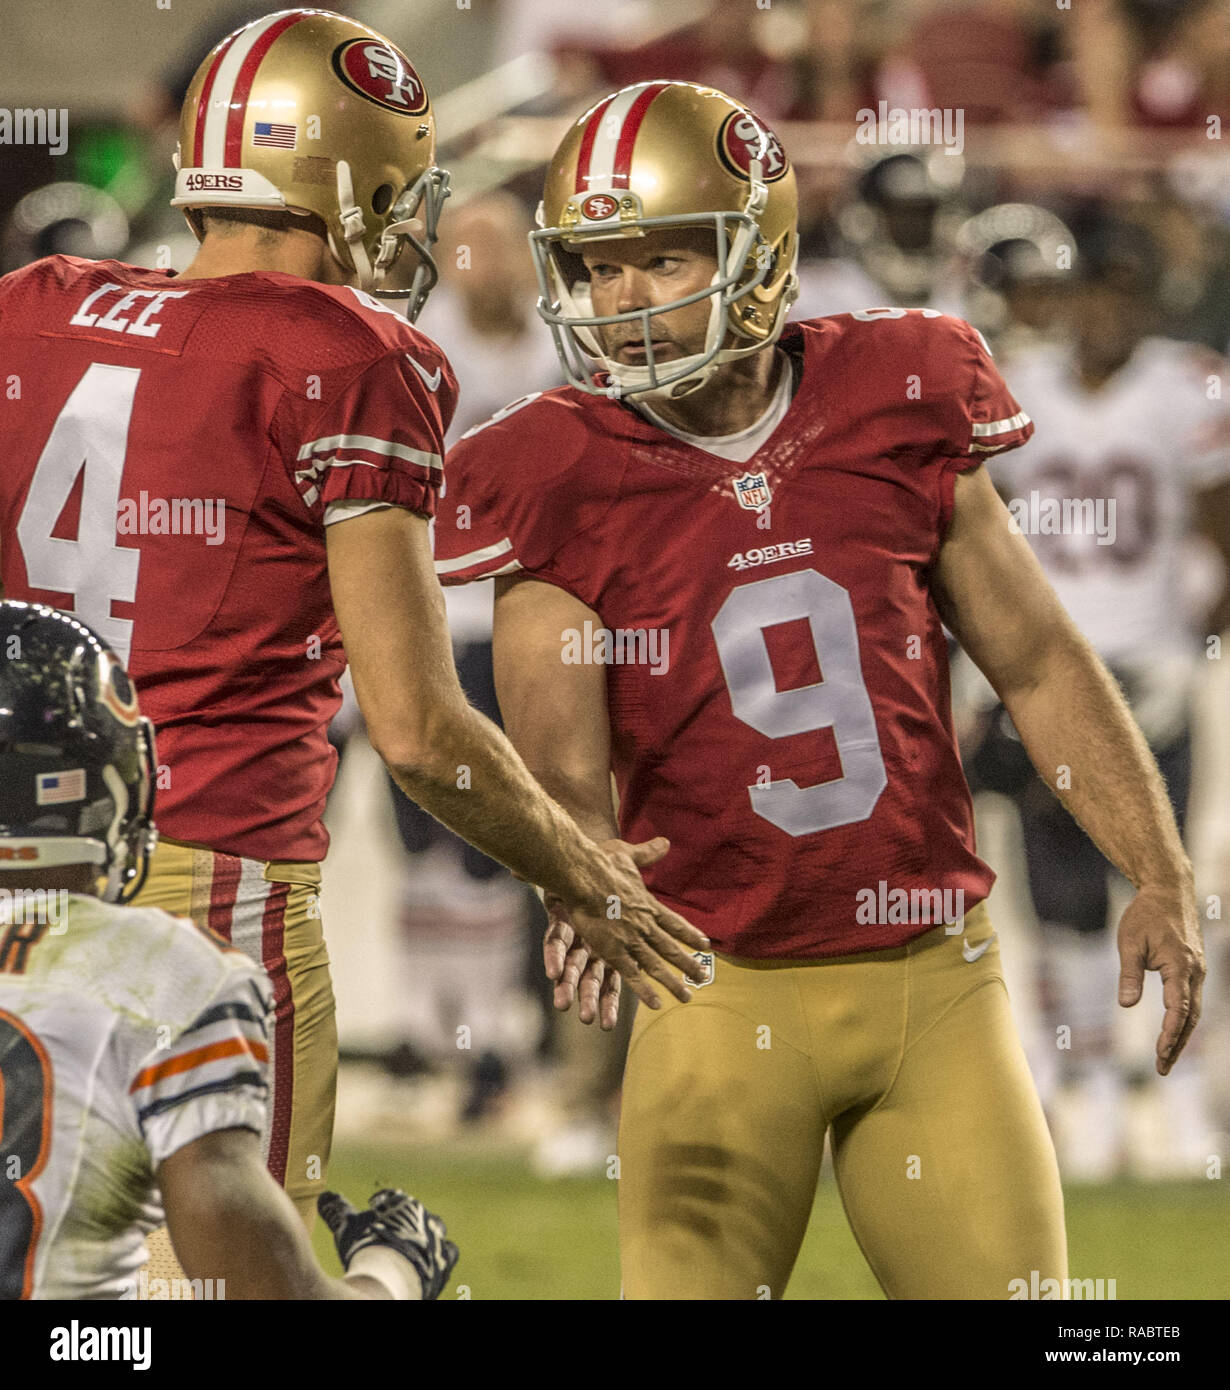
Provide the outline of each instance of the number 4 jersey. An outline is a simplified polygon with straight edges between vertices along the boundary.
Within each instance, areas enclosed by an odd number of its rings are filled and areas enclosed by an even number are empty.
[[[667,434],[627,405],[565,388],[519,402],[465,437],[450,455],[436,531],[437,569],[446,585],[517,572],[562,587],[594,611],[601,622],[560,634],[560,660],[605,662],[622,835],[633,842],[665,834],[673,849],[645,875],[654,893],[706,931],[720,951],[746,957],[829,956],[896,946],[940,921],[917,919],[946,900],[914,897],[920,911],[901,912],[893,890],[943,895],[966,911],[987,895],[994,875],[975,853],[972,810],[952,730],[945,638],[927,580],[952,513],[955,476],[987,454],[1025,442],[1032,430],[973,328],[932,311],[876,310],[789,326],[780,342],[798,380],[789,408],[772,434],[745,463],[733,463]]]
[[[386,502],[431,516],[439,484],[443,434],[452,415],[456,384],[439,350],[399,315],[360,292],[269,272],[187,281],[125,265],[56,256],[0,279],[0,565],[6,594],[72,611],[93,627],[125,661],[159,735],[158,823],[168,836],[255,860],[320,860],[328,843],[320,818],[336,760],[326,736],[345,662],[326,577],[325,525],[369,504]]]
[[[264,972],[238,951],[166,912],[109,906],[92,898],[69,896],[38,924],[11,910],[0,917],[0,1298],[136,1298],[138,1273],[146,1258],[144,1238],[163,1221],[154,1171],[172,1153],[207,1133],[236,1127],[262,1132],[265,1118],[267,1023],[272,998]]]

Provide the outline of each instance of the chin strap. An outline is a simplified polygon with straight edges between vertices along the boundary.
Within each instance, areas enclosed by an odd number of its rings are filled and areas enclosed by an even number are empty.
[[[337,183],[339,218],[350,259],[359,278],[359,287],[365,291],[370,291],[376,283],[376,274],[364,242],[367,231],[362,212],[355,202],[352,177],[349,164],[343,160],[339,160],[337,166]],[[333,245],[332,250],[337,256],[337,248]]]
[[[359,288],[365,292],[388,298],[410,298],[408,316],[412,323],[427,295],[437,282],[436,266],[429,249],[432,240],[431,229],[417,216],[402,218],[385,226],[380,237],[374,262],[368,252],[365,242],[367,231],[362,212],[355,201],[351,171],[347,161],[338,161],[337,174],[339,217],[350,259],[359,281]],[[397,259],[404,239],[417,255],[421,266],[411,286],[403,291],[381,290],[386,274]],[[346,260],[339,255],[330,230],[330,247],[335,257],[344,265]],[[447,191],[447,175],[443,175],[442,188]],[[422,204],[422,194],[415,208]]]

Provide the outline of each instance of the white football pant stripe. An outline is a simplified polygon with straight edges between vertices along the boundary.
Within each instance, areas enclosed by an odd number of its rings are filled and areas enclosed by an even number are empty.
[[[263,968],[263,923],[265,908],[273,885],[264,876],[265,866],[263,862],[240,858],[241,868],[230,925],[231,944]],[[270,1086],[269,1118],[262,1139],[262,1159],[268,1163],[272,1121],[272,1089],[276,1063],[276,1025],[269,1019],[267,1076]]]

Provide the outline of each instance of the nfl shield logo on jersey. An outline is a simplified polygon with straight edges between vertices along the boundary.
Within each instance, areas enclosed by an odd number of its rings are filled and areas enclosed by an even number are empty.
[[[703,978],[698,981],[690,979],[684,982],[695,988],[700,988],[713,982],[715,975],[714,965],[715,959],[713,952],[702,952],[698,951],[693,953],[693,959],[703,967]]]
[[[742,507],[749,510],[760,511],[771,502],[771,493],[765,473],[754,474],[746,471],[742,476],[733,480],[736,497]]]

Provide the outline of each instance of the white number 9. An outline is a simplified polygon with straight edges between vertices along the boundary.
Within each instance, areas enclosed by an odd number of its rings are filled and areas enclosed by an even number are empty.
[[[748,788],[753,812],[795,837],[868,819],[888,782],[870,698],[863,682],[854,614],[848,591],[811,568],[741,585],[730,592],[711,625],[735,716],[770,739],[832,727],[842,766],[842,777],[803,788],[790,778]],[[801,618],[807,619],[824,679],[820,683],[793,690],[778,691],[762,629]]]

